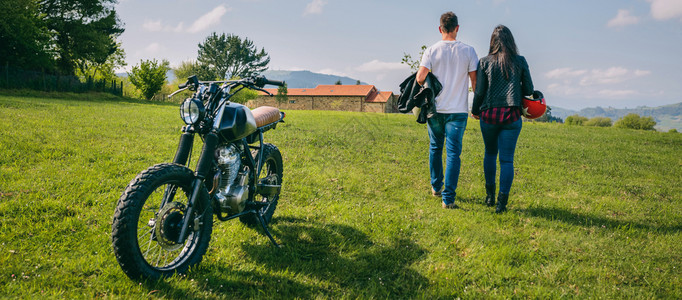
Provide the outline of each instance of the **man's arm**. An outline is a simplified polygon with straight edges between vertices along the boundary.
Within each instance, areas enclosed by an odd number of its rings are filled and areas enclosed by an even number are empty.
[[[471,71],[473,72],[469,72],[469,77],[471,82],[472,90],[475,94],[476,89],[477,79],[477,71]],[[479,120],[480,118],[479,114],[475,115],[473,113],[474,108],[472,106],[472,114],[471,114],[474,119]]]
[[[420,85],[424,85],[425,81],[427,76],[430,71],[429,69],[423,66],[420,66],[416,77],[417,83]]]

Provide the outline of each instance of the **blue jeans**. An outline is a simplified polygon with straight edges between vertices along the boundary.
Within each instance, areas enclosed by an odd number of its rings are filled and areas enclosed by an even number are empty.
[[[436,191],[440,191],[443,186],[445,187],[442,193],[442,199],[445,204],[453,203],[455,199],[461,163],[460,156],[462,149],[462,141],[467,122],[468,117],[467,113],[444,114],[438,113],[427,120],[430,142],[430,152],[429,157],[431,182],[432,188]],[[443,151],[444,139],[446,143],[446,168],[444,177],[443,172],[442,153]]]
[[[518,138],[522,128],[522,120],[520,119],[509,124],[499,125],[494,125],[486,123],[481,119],[480,125],[485,147],[485,152],[483,164],[486,185],[494,185],[495,183],[498,152],[499,152],[500,170],[499,194],[509,194],[512,184],[514,176],[514,168],[513,164],[516,145]]]

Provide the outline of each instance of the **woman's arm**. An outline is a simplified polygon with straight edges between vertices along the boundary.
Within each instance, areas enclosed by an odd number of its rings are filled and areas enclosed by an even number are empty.
[[[488,82],[485,70],[485,66],[479,61],[478,69],[477,69],[475,85],[474,92],[474,98],[472,106],[472,112],[471,110],[472,115],[476,117],[480,114],[480,108],[483,103],[484,98],[488,88]]]
[[[521,68],[522,72],[521,77],[521,87],[523,95],[523,96],[532,95],[534,90],[534,87],[530,73],[528,64],[526,60],[523,56],[520,56],[521,60]]]

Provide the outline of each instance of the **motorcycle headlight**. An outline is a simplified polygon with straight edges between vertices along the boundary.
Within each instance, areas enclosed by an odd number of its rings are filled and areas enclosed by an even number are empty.
[[[180,113],[181,117],[186,124],[191,125],[195,124],[203,119],[205,113],[205,109],[203,104],[200,100],[192,98],[187,98],[181,105],[180,109]]]

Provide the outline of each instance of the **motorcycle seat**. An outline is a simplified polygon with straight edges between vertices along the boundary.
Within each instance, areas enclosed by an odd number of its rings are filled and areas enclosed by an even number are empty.
[[[278,108],[267,106],[261,106],[251,111],[256,123],[258,128],[274,123],[280,120],[281,118],[280,110]]]

